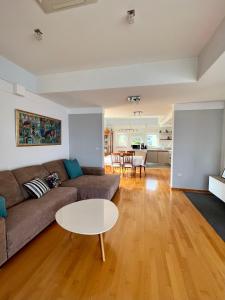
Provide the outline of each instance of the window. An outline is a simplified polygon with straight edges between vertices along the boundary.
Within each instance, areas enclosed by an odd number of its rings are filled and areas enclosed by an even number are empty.
[[[117,135],[117,147],[128,147],[128,136],[127,134],[119,133]]]
[[[158,146],[158,138],[156,134],[150,134],[148,135],[147,136],[147,146],[156,147]]]
[[[142,137],[138,136],[133,136],[131,141],[131,145],[142,145],[140,144],[144,142],[143,141]]]

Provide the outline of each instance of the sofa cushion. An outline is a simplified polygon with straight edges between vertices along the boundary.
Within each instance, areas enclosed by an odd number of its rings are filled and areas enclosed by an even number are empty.
[[[16,179],[11,171],[1,171],[0,174],[0,195],[2,195],[6,200],[6,207],[8,208],[23,201],[24,199],[21,189]]]
[[[82,171],[84,175],[93,175],[100,176],[105,175],[105,169],[101,167],[88,167],[82,166],[81,169],[82,167]]]
[[[8,257],[10,257],[20,249],[55,219],[55,214],[57,210],[64,206],[77,200],[77,190],[74,188],[62,188],[61,187],[52,190],[39,199],[33,199],[25,201],[13,207],[8,210],[8,216],[6,220],[7,236],[7,241]]]
[[[78,200],[82,200],[86,199],[97,198],[107,199],[111,200],[113,196],[119,187],[120,177],[119,175],[104,175],[100,176],[90,175],[79,176],[78,178],[69,180],[62,183],[62,186],[71,187],[76,187],[78,190]]]
[[[28,192],[31,196],[33,198],[41,198],[42,196],[50,191],[50,189],[45,181],[39,178],[35,178],[35,179],[28,182],[24,184],[24,185]]]
[[[83,173],[78,161],[76,160],[78,159],[70,160],[66,160],[68,159],[64,160],[64,162],[65,168],[70,179],[74,179],[83,175]]]
[[[47,169],[49,173],[54,173],[56,172],[58,174],[61,181],[62,182],[68,180],[69,178],[65,169],[64,164],[64,160],[60,159],[61,160],[56,160],[43,164],[43,166]]]
[[[17,180],[20,185],[22,189],[23,194],[25,199],[27,199],[30,197],[29,194],[23,186],[23,184],[28,182],[35,178],[39,178],[43,179],[49,175],[49,172],[41,165],[33,165],[35,166],[30,166],[17,169],[12,171]]]
[[[7,216],[6,201],[4,197],[2,196],[0,196],[0,218],[6,218]]]
[[[55,172],[49,175],[45,178],[45,182],[47,183],[48,187],[52,189],[52,188],[56,188],[60,186],[61,185],[61,181],[59,177],[58,173]]]

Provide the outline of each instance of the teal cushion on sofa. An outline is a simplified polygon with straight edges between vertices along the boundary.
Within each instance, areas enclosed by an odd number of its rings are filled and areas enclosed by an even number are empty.
[[[0,196],[0,217],[6,218],[7,216],[6,202],[4,197],[2,196]]]
[[[82,170],[77,160],[75,159],[73,160],[64,160],[64,162],[65,168],[67,172],[70,179],[72,179],[82,176],[83,174]]]

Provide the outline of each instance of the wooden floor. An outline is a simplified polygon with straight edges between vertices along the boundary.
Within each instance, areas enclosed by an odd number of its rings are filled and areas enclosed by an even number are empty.
[[[55,224],[52,225],[0,269],[0,299],[33,300],[57,299],[62,300],[94,299],[103,300],[113,299],[126,300],[168,300],[172,299],[177,300],[197,299],[208,300],[225,300],[225,244],[205,220],[180,191],[170,191],[169,186],[169,169],[150,169],[146,178],[122,178],[120,190],[113,201],[118,205],[120,216],[117,224],[111,231],[105,234],[106,263],[102,263],[98,237],[76,236],[71,240],[68,233]]]

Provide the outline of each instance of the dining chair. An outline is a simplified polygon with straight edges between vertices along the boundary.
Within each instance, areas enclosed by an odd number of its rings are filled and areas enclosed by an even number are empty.
[[[134,155],[131,153],[125,153],[123,156],[123,163],[122,167],[123,169],[123,173],[124,175],[124,171],[129,170],[129,169],[133,171],[134,170],[134,166],[133,161]]]
[[[146,170],[147,156],[147,151],[144,157],[143,164],[142,163],[140,171],[140,177],[141,175],[141,171],[143,167],[144,169],[144,173],[146,177]]]
[[[113,152],[115,153],[111,153],[111,164],[113,173],[114,173],[114,169],[117,168],[121,169],[120,170],[121,173],[122,164],[121,155],[119,152]]]
[[[118,152],[121,154],[122,155],[127,151],[122,150]]]
[[[127,153],[135,155],[135,151],[131,150],[127,151]]]

